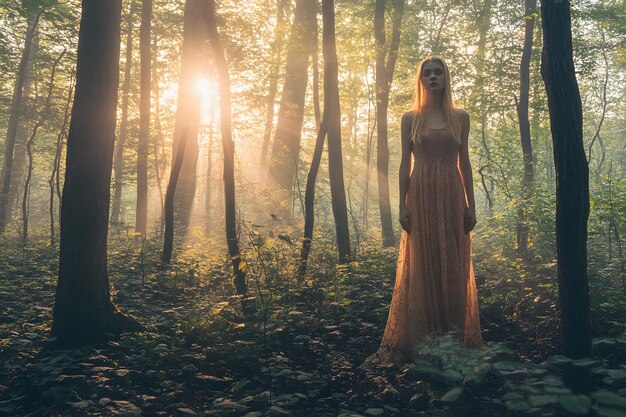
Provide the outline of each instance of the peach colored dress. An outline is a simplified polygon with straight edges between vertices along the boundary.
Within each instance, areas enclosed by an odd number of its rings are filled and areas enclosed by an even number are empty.
[[[419,352],[419,346],[429,336],[454,331],[467,346],[478,346],[482,344],[476,286],[471,257],[470,236],[464,233],[464,218],[467,202],[459,167],[459,146],[454,140],[449,128],[435,129],[424,127],[421,133],[421,144],[412,143],[414,164],[410,175],[406,200],[410,215],[410,234],[403,231],[399,250],[395,286],[388,319],[383,338],[377,356],[384,361],[401,364],[414,360]],[[405,113],[402,119],[402,134],[404,138],[411,136],[412,113]]]

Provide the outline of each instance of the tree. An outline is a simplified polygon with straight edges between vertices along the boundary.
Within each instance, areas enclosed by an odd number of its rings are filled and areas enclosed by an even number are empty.
[[[316,8],[317,2],[312,0],[297,0],[294,13],[293,25],[287,49],[285,76],[274,141],[272,148],[271,161],[269,171],[272,183],[287,192],[291,191],[299,157],[301,133],[304,117],[304,106],[308,77],[309,58],[314,50],[314,39],[316,20]]]
[[[72,111],[67,147],[66,170],[61,209],[60,261],[58,282],[53,316],[52,333],[61,345],[76,346],[102,342],[108,334],[137,329],[139,324],[119,312],[110,300],[107,264],[107,245],[110,187],[114,141],[118,83],[121,6],[121,0],[83,0],[78,49],[75,98]]]
[[[339,263],[345,263],[349,261],[351,253],[347,213],[346,198],[343,176],[342,145],[341,140],[341,115],[338,82],[338,62],[335,38],[335,23],[334,0],[323,0],[322,4],[323,22],[323,47],[325,67],[324,80],[329,83],[329,94],[324,96],[324,102],[329,101],[327,134],[328,140],[329,176],[331,190],[332,208],[335,224]]]
[[[242,262],[237,235],[235,189],[234,166],[234,142],[232,136],[230,79],[227,62],[217,26],[214,0],[206,1],[205,13],[206,21],[213,59],[216,67],[219,79],[220,103],[220,123],[224,157],[223,170],[225,205],[225,224],[227,243],[229,253],[235,277],[234,282],[237,294],[243,297],[242,304],[244,313],[249,314],[253,312],[252,304],[246,299],[247,293],[246,270]]]
[[[269,77],[269,88],[267,100],[266,118],[263,139],[260,161],[260,165],[263,167],[267,165],[267,157],[273,124],[275,103],[278,86],[278,82],[280,71],[281,57],[283,49],[284,37],[285,30],[284,29],[288,4],[287,0],[277,0],[277,20],[274,39],[272,43],[272,65]]]
[[[171,172],[165,198],[164,210],[165,230],[162,263],[166,265],[170,263],[173,249],[174,225],[174,211],[182,215],[184,224],[190,213],[183,211],[191,209],[191,203],[188,199],[190,190],[195,190],[195,168],[198,149],[196,141],[199,126],[200,112],[200,96],[195,85],[199,71],[199,53],[203,35],[202,14],[203,0],[186,0],[185,5],[181,65],[173,147]],[[177,208],[175,202],[176,192],[178,188],[183,188],[181,202]],[[187,155],[192,152],[191,158]]]
[[[522,258],[528,259],[528,235],[527,212],[529,208],[534,178],[533,153],[532,147],[529,116],[530,65],[533,43],[533,33],[535,17],[536,0],[525,0],[525,11],[524,15],[525,25],[525,30],[524,43],[520,67],[520,96],[517,104],[517,108],[520,131],[520,137],[524,163],[524,173],[522,179],[522,200],[517,209],[517,236],[518,252]]]
[[[150,105],[151,83],[151,30],[152,8],[152,0],[142,0],[142,17],[140,29],[140,102],[139,109],[140,113],[139,132],[139,137],[137,157],[137,191],[136,212],[135,231],[145,236],[147,225],[148,176],[148,156],[150,141]]]
[[[28,23],[24,44],[15,82],[11,104],[5,144],[5,149],[2,173],[2,182],[0,185],[0,234],[4,232],[8,223],[10,222],[12,208],[11,188],[13,171],[14,153],[20,120],[20,116],[24,87],[28,74],[28,66],[31,55],[31,49],[33,46],[33,40],[37,31],[39,21],[43,8],[31,13]]]
[[[123,154],[125,145],[128,135],[128,112],[130,95],[133,49],[133,32],[134,10],[134,2],[131,2],[127,16],[126,29],[127,30],[124,74],[124,78],[122,86],[121,113],[121,118],[119,132],[119,136],[115,147],[114,164],[114,177],[113,196],[111,213],[111,222],[114,224],[120,223],[122,188],[123,184],[124,162]]]
[[[65,47],[59,56],[55,60],[52,65],[51,74],[44,106],[40,113],[39,118],[33,127],[29,138],[26,144],[26,150],[28,157],[28,162],[22,197],[22,239],[25,245],[28,239],[29,225],[30,186],[32,179],[34,159],[33,150],[33,146],[39,130],[46,122],[49,116],[54,86],[54,80],[58,64],[66,53]]]
[[[541,7],[543,42],[541,73],[545,84],[548,100],[556,177],[556,225],[557,269],[561,318],[561,331],[564,355],[576,359],[591,356],[591,334],[589,289],[587,277],[587,224],[589,212],[589,172],[583,144],[582,119],[582,107],[573,59],[570,4],[568,0],[542,0]],[[575,367],[571,367],[565,377],[565,383],[575,391],[591,391],[592,378],[580,378]]]
[[[391,42],[389,46],[387,63],[385,62],[387,54],[386,47],[385,24],[385,0],[376,0],[374,24],[374,28],[376,43],[376,90],[377,148],[377,171],[380,215],[382,228],[383,243],[386,247],[395,245],[395,238],[393,230],[389,192],[388,168],[389,162],[388,131],[388,109],[390,88],[392,83],[394,70],[400,43],[401,24],[404,7],[404,0],[394,0],[394,7]]]

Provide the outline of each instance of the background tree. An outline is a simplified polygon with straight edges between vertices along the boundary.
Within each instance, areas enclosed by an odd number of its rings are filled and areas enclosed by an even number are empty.
[[[377,165],[379,200],[379,206],[384,246],[392,246],[395,242],[391,216],[391,209],[389,193],[388,167],[389,161],[387,113],[389,102],[389,95],[400,42],[402,17],[404,9],[404,0],[393,0],[393,18],[391,42],[387,50],[385,31],[385,0],[376,0],[374,26],[376,42],[376,101],[377,149]]]
[[[151,50],[152,0],[142,0],[142,10],[140,32],[140,62],[141,66],[140,77],[140,113],[139,140],[137,154],[137,193],[136,212],[135,231],[145,236],[147,230],[148,188],[148,157],[150,141],[151,83],[151,65],[152,57]]]
[[[31,57],[31,50],[38,27],[40,17],[43,9],[35,9],[30,12],[21,58],[18,69],[12,97],[5,146],[2,174],[2,182],[0,185],[0,233],[4,232],[8,223],[10,222],[12,209],[12,201],[11,194],[15,195],[17,190],[14,186],[15,193],[11,193],[11,180],[13,173],[14,154],[20,121],[24,88],[28,75],[29,61]]]
[[[122,192],[124,172],[124,149],[128,135],[128,113],[131,89],[131,82],[133,55],[133,36],[135,5],[135,2],[130,2],[128,12],[126,18],[126,48],[124,70],[124,75],[122,87],[121,110],[121,117],[118,140],[116,142],[114,160],[114,178],[113,195],[111,213],[111,221],[114,225],[120,223]]]
[[[291,32],[287,48],[285,75],[274,141],[272,146],[271,161],[269,171],[272,184],[289,193],[293,186],[296,169],[299,158],[301,133],[304,117],[304,106],[308,77],[308,70],[310,59],[314,46],[314,38],[316,22],[317,1],[305,0],[297,0],[294,12],[294,18]],[[283,200],[284,195],[279,198]]]

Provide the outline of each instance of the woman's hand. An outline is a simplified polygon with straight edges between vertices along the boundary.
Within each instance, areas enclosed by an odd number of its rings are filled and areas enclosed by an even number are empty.
[[[466,207],[465,213],[464,224],[464,228],[465,234],[467,234],[471,231],[472,231],[476,223],[476,217],[475,208],[473,207]]]
[[[410,233],[410,218],[409,211],[405,205],[401,205],[399,212],[399,220],[402,227],[407,233]]]

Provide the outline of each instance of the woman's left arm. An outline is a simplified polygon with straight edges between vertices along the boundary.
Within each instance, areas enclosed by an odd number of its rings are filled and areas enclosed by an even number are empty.
[[[473,185],[473,178],[469,155],[469,147],[468,143],[470,124],[470,116],[466,111],[462,110],[460,111],[461,133],[461,145],[459,153],[459,166],[467,198],[468,207],[467,207],[464,221],[465,233],[469,233],[474,227],[476,223],[475,204]]]

